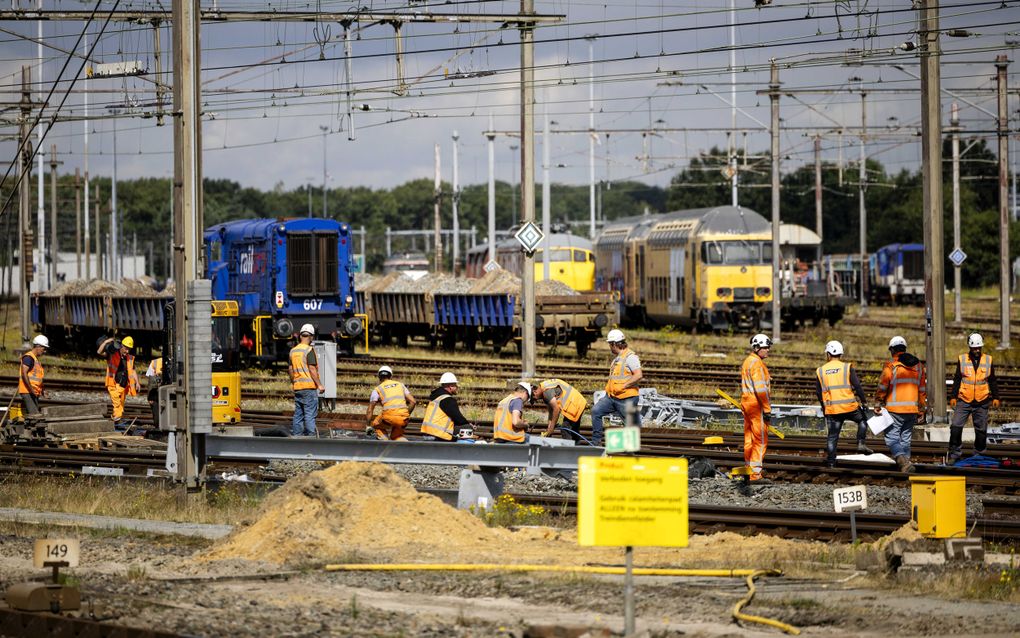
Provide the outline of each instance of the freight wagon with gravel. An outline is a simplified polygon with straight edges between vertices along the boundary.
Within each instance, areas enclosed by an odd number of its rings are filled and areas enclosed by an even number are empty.
[[[252,219],[228,222],[210,227],[205,231],[206,277],[212,281],[213,299],[237,301],[239,309],[241,344],[247,360],[264,365],[285,361],[300,325],[309,323],[315,326],[317,338],[335,339],[341,352],[352,353],[357,339],[364,331],[363,321],[355,312],[351,230],[348,224],[329,219],[301,218],[297,219]]]
[[[520,283],[511,273],[500,270],[479,279],[454,278],[435,274],[413,281],[398,274],[376,279],[364,278],[365,286],[356,293],[356,309],[368,315],[370,336],[376,343],[404,345],[416,340],[431,346],[452,350],[459,344],[472,351],[481,344],[489,345],[497,354],[513,342],[519,344],[522,306],[519,293]],[[600,293],[578,293],[558,282],[542,282],[539,293],[544,289],[551,294],[539,294],[536,298],[536,334],[538,342],[544,345],[575,345],[578,353],[583,356],[605,327],[619,323],[615,295]]]

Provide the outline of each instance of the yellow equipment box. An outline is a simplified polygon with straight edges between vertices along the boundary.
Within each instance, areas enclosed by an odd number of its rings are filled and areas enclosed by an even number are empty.
[[[966,536],[966,502],[965,477],[945,476],[911,476],[912,508],[912,520],[916,522],[920,534],[930,538],[950,538]]]

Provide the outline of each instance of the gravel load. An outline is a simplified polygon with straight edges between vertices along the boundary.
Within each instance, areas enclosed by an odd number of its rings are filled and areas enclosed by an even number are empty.
[[[157,291],[145,282],[132,279],[124,279],[118,282],[99,279],[91,279],[87,280],[75,280],[64,282],[41,294],[45,296],[80,295],[110,296],[147,297],[173,296],[173,288],[169,287],[161,291]]]
[[[541,296],[575,296],[581,294],[566,283],[553,279],[548,280],[543,280],[536,282],[536,295]]]

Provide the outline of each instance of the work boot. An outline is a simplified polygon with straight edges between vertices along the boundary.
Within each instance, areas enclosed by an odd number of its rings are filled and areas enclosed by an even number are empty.
[[[873,450],[866,446],[865,441],[858,441],[856,450],[858,454],[863,454],[868,455],[873,454]]]
[[[914,472],[914,467],[909,458],[904,455],[899,455],[895,457],[898,468],[903,472],[908,474]]]
[[[962,453],[951,453],[947,456],[946,465],[951,466],[953,465],[962,458]]]

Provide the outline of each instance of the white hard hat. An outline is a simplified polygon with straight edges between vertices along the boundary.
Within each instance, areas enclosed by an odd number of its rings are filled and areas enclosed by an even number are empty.
[[[836,340],[832,340],[827,343],[825,348],[825,352],[833,356],[841,356],[844,352],[843,346],[840,342]]]
[[[458,384],[458,381],[454,373],[446,372],[441,375],[439,382],[440,385],[445,385]]]
[[[388,374],[392,377],[393,372],[391,368],[386,365],[384,365],[379,368],[377,375]]]
[[[616,343],[625,341],[625,337],[622,331],[618,329],[611,329],[606,338],[607,343]]]
[[[307,323],[301,326],[300,332],[302,335],[307,334],[314,336],[316,332],[314,324]]]
[[[532,392],[532,384],[525,382],[522,381],[517,384],[517,387],[524,389],[530,396]]]
[[[760,333],[753,336],[750,341],[750,345],[755,348],[770,348],[772,345],[772,340],[765,334]]]
[[[49,348],[50,346],[49,341],[47,337],[43,335],[38,335],[32,341],[33,345],[41,346],[45,348]]]
[[[907,343],[905,339],[901,336],[894,336],[890,341],[888,346],[890,349],[897,346],[901,346],[905,348],[907,347]]]
[[[968,347],[973,348],[981,348],[985,345],[982,336],[978,333],[972,333],[968,338]],[[46,337],[41,337],[44,339]]]

